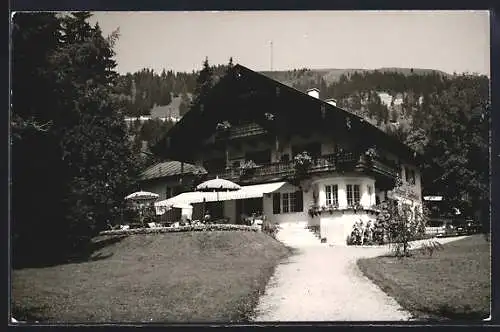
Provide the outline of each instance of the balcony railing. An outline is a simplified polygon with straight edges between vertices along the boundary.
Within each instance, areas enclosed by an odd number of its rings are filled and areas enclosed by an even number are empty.
[[[389,178],[395,178],[398,174],[396,166],[378,159],[375,159],[369,162],[367,157],[353,152],[345,152],[338,154],[325,155],[313,159],[312,163],[306,172],[310,175],[341,170],[346,171],[352,170],[363,171],[370,171]],[[293,161],[286,161],[259,165],[254,168],[243,170],[239,168],[231,168],[218,172],[212,173],[210,177],[215,177],[224,178],[232,181],[249,182],[257,182],[269,178],[283,177],[283,178],[296,176],[295,169]]]
[[[235,126],[225,130],[218,131],[215,135],[215,140],[218,141],[228,139],[234,139],[239,138],[260,135],[268,133],[264,128],[256,124],[246,124],[248,125]]]
[[[374,171],[394,178],[398,177],[399,173],[396,165],[393,165],[387,162],[386,162],[379,160],[375,159],[374,158],[372,167]]]

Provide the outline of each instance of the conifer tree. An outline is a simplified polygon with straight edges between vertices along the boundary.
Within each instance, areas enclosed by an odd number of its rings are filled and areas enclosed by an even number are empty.
[[[92,26],[88,23],[89,13],[81,12],[57,17],[51,14],[19,14],[15,16],[16,26],[13,55],[16,65],[13,71],[13,81],[26,83],[33,81],[27,76],[26,67],[40,74],[39,89],[25,90],[19,88],[12,93],[27,100],[37,100],[40,90],[48,94],[47,103],[33,103],[29,112],[46,121],[50,121],[51,125],[43,134],[37,145],[29,147],[25,142],[34,143],[29,134],[21,133],[19,141],[24,143],[13,145],[14,163],[21,167],[15,178],[13,201],[20,202],[14,213],[18,243],[23,249],[36,248],[34,254],[41,254],[49,248],[40,242],[50,243],[54,254],[76,249],[86,244],[93,235],[109,226],[117,217],[123,198],[134,185],[134,179],[137,174],[136,162],[133,158],[125,124],[123,103],[115,87],[117,76],[112,47],[119,35],[115,32],[108,38],[104,38],[98,25]],[[13,101],[13,112],[21,116],[25,115],[27,106],[16,97]],[[21,211],[22,204],[37,205],[38,209],[30,211]],[[38,181],[29,186],[21,179],[21,175]],[[34,239],[29,236],[38,230],[43,233]],[[46,19],[50,24],[39,25]],[[43,91],[44,87],[49,87],[49,91]],[[45,32],[44,39],[39,35]]]

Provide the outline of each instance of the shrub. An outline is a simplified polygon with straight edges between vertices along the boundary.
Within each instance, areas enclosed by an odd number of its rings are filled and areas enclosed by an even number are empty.
[[[263,232],[268,235],[275,239],[276,239],[276,236],[279,231],[280,227],[278,223],[274,223],[266,221],[264,221],[262,225],[262,232]]]
[[[425,210],[422,211],[418,208],[414,208],[409,205],[393,200],[380,203],[380,212],[377,217],[377,221],[384,230],[384,235],[388,240],[395,255],[398,257],[410,256],[411,241],[415,240],[422,236],[425,232],[425,227],[427,219],[427,214]],[[400,197],[407,198],[411,198],[412,189],[405,186],[398,180],[398,185],[394,190]]]
[[[362,221],[360,222],[358,222],[353,225],[353,229],[350,235],[350,243],[353,245],[361,245],[362,243],[362,231],[363,233],[362,226]]]
[[[419,250],[423,255],[427,254],[430,256],[432,256],[435,251],[443,250],[443,248],[442,244],[435,240],[431,239],[428,240],[423,242],[420,247]]]
[[[146,234],[169,233],[181,232],[204,231],[253,231],[255,232],[260,230],[260,228],[255,226],[238,225],[230,224],[209,224],[205,225],[191,225],[176,227],[169,227],[147,228],[140,228],[124,230],[114,230],[104,231],[99,234],[102,235],[115,235]]]

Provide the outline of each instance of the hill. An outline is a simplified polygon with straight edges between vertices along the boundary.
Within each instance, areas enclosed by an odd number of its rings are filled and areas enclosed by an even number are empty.
[[[212,231],[208,232],[167,233],[154,235],[100,236],[94,240],[95,251],[85,259],[68,264],[49,267],[14,270],[12,274],[12,299],[15,318],[19,320],[37,320],[43,322],[78,322],[82,323],[97,322],[216,322],[245,321],[256,304],[259,293],[263,291],[275,265],[291,252],[279,242],[261,232],[237,231]]]
[[[342,76],[349,76],[355,73],[363,74],[366,73],[372,73],[376,71],[384,73],[400,73],[406,76],[414,74],[417,75],[424,75],[434,73],[445,76],[451,76],[451,75],[442,71],[430,69],[412,68],[384,67],[383,68],[373,69],[357,69],[353,68],[345,69],[332,68],[322,69],[306,69],[282,71],[262,71],[261,73],[267,76],[290,86],[293,86],[300,83],[300,74],[308,73],[305,78],[310,78],[319,82],[322,78],[327,85],[338,82]],[[294,72],[297,75],[293,75]]]
[[[180,118],[180,112],[182,100],[182,96],[176,95],[178,96],[172,96],[172,101],[167,105],[155,105],[151,110],[150,114],[152,118],[170,118],[168,117],[176,118]],[[193,94],[187,92],[187,96],[191,99]]]
[[[335,68],[319,69],[306,69],[308,68],[282,71],[262,71],[261,73],[284,84],[298,89],[304,91],[309,88],[315,87],[320,89],[325,98],[331,97],[327,95],[328,86],[339,83],[342,78],[349,78],[354,75],[358,74],[363,76],[372,74],[377,72],[382,73],[396,73],[404,76],[417,75],[425,75],[434,74],[445,77],[450,77],[451,75],[445,72],[431,69],[411,68],[388,68],[370,69],[339,69]],[[156,105],[151,108],[149,112],[153,118],[160,117],[180,117],[182,99],[179,91],[175,90],[172,94],[171,102],[166,105]],[[172,81],[168,86],[181,87],[191,100],[194,90],[195,73],[179,73],[164,77]]]

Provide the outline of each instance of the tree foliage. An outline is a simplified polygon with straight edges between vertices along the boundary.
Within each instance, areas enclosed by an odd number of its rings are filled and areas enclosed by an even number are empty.
[[[93,236],[105,228],[117,218],[120,204],[128,191],[132,188],[138,170],[131,151],[123,116],[124,104],[115,91],[117,76],[112,45],[117,37],[116,33],[105,39],[98,25],[92,26],[88,23],[89,13],[81,12],[60,16],[50,14],[28,13],[16,14],[13,35],[13,125],[17,135],[13,137],[12,148],[13,189],[12,194],[12,217],[17,259],[28,252],[32,255],[44,255],[48,252],[53,255],[80,248]],[[40,126],[21,126],[28,118],[30,123],[51,123],[50,127],[40,130]],[[19,87],[24,84],[32,89]]]
[[[390,244],[391,248],[396,256],[401,257],[410,256],[411,242],[420,238],[425,234],[425,227],[427,223],[427,215],[421,206],[412,204],[413,188],[406,184],[402,184],[402,180],[398,180],[398,184],[392,192],[399,197],[399,200],[388,200],[381,203],[379,207],[381,211],[377,216],[376,225],[382,229],[387,240]]]

